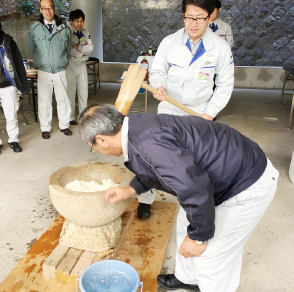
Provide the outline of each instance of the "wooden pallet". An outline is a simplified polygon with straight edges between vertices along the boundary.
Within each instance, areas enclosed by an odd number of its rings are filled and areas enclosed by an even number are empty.
[[[128,263],[135,268],[144,284],[143,292],[156,292],[158,284],[156,279],[161,270],[166,250],[169,240],[177,208],[177,204],[160,201],[155,201],[152,205],[151,214],[151,218],[142,220],[138,218],[135,212],[133,221],[125,239],[122,243],[121,247],[117,254],[115,259]],[[62,216],[58,216],[55,220],[20,261],[0,284],[0,292],[76,292],[76,288],[69,285],[65,285],[58,283],[55,279],[43,276],[43,264],[59,243],[59,237],[65,220]],[[135,211],[138,207],[138,203],[137,199],[132,199],[127,209]]]
[[[121,247],[123,242],[125,239],[133,221],[134,217],[134,211],[130,210],[126,210],[122,216],[122,232],[119,240],[114,249],[109,252],[101,253],[96,253],[88,251],[78,250],[80,249],[66,247],[60,244],[59,243],[43,264],[43,275],[46,277],[54,278],[57,282],[65,285],[76,286],[76,279],[79,278],[84,270],[93,263],[106,259],[114,259]]]

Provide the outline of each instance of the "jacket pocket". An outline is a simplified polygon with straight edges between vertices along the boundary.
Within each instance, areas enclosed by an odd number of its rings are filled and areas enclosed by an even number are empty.
[[[168,80],[174,83],[176,83],[180,84],[183,82],[182,80],[185,74],[184,75],[185,69],[184,70],[185,65],[186,65],[184,60],[174,59],[169,59],[168,62],[169,69],[168,70]]]
[[[194,83],[198,85],[197,86],[201,87],[212,86],[214,78],[215,72],[215,68],[217,67],[207,66],[200,66],[202,67],[198,68],[198,73],[195,77]]]
[[[34,43],[36,47],[36,53],[38,56],[42,56],[44,55],[46,50],[46,46],[45,41],[46,43],[46,37],[42,35],[35,35],[33,39]]]
[[[59,54],[61,54],[61,55],[65,53],[66,53],[68,43],[69,39],[65,36],[63,36],[59,35],[58,38],[58,43],[57,48],[58,46]]]

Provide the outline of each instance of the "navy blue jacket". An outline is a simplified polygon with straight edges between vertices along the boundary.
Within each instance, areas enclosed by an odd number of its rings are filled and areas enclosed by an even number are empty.
[[[179,202],[186,212],[190,224],[187,231],[190,239],[206,241],[214,236],[214,229],[215,207],[248,188],[260,178],[266,168],[267,162],[267,157],[257,144],[234,129],[221,123],[213,122],[194,116],[175,116],[162,114],[158,115],[152,114],[137,114],[129,116],[128,150],[129,161],[124,165],[136,175],[131,184],[138,194],[142,193],[152,188],[164,191],[176,196]]]
[[[21,91],[23,95],[27,95],[29,92],[28,84],[27,82],[26,71],[24,66],[22,57],[17,45],[13,39],[10,35],[6,34],[1,30],[0,33],[0,41],[1,39],[0,47],[2,44],[2,39],[3,41],[3,45],[5,49],[7,56],[11,63],[14,71],[14,76],[16,88]]]

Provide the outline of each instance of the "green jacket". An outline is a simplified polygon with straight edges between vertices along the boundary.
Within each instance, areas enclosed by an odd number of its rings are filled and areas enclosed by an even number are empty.
[[[27,33],[26,42],[28,48],[33,57],[34,65],[37,69],[45,72],[52,73],[57,73],[61,71],[65,70],[68,65],[69,60],[69,56],[71,48],[71,34],[70,30],[67,25],[62,22],[56,15],[55,17],[56,25],[53,30],[51,36],[45,25],[44,26],[43,16],[41,15],[40,19],[34,22]]]

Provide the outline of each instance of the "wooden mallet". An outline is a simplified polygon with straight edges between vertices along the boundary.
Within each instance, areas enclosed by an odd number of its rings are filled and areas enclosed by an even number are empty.
[[[151,93],[156,94],[157,90],[152,87],[145,82],[144,81],[145,75],[146,77],[147,70],[143,68],[136,64],[130,64],[128,71],[123,74],[124,79],[121,85],[121,88],[119,92],[118,96],[114,105],[122,114],[127,115],[132,104],[140,89],[143,88]],[[178,102],[166,95],[166,101],[167,101],[175,106],[188,113],[195,116],[201,116],[195,112],[182,104]]]

